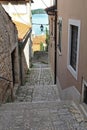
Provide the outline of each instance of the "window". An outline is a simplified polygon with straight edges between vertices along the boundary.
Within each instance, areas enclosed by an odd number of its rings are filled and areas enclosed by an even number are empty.
[[[62,18],[59,18],[58,27],[58,46],[60,53],[61,51],[61,45],[62,33]]]
[[[80,34],[80,21],[78,20],[71,20],[70,18],[69,22],[68,31],[68,68],[74,77],[77,79],[78,67],[78,62],[79,48]]]
[[[75,71],[76,71],[76,67],[77,55],[77,49],[78,35],[78,27],[73,25],[71,25],[71,46],[70,50],[71,48],[70,60],[70,64]]]
[[[87,103],[87,83],[83,78],[82,87],[82,100],[86,105]]]

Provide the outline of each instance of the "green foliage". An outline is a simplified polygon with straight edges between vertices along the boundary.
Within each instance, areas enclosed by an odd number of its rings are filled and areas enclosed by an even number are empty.
[[[44,49],[42,41],[40,44],[40,51],[43,51]]]
[[[34,9],[36,10],[32,10],[32,15],[35,14],[46,14],[45,10],[43,9]]]
[[[6,103],[8,103],[12,102],[11,95],[9,96],[8,97],[6,101]]]
[[[33,68],[33,64],[31,62],[30,67],[31,68]]]
[[[26,74],[28,74],[26,75],[30,74],[30,70],[28,69]]]
[[[46,38],[47,50],[48,51],[49,40],[50,36],[49,38],[49,32],[47,28],[46,29]]]

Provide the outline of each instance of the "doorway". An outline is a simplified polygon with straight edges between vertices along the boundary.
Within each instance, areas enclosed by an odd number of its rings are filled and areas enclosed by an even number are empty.
[[[12,72],[13,82],[13,86],[15,83],[15,49],[11,54],[12,67]]]

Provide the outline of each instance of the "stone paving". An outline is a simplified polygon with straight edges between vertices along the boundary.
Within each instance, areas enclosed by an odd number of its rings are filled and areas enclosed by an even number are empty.
[[[55,102],[44,102],[34,103],[25,102],[19,103],[13,103],[2,105],[2,107],[0,107],[0,130],[87,130],[87,125],[83,118],[83,115],[79,112],[77,108],[73,102],[65,101],[67,102],[60,101],[62,102],[55,101],[57,102],[53,101]]]
[[[47,101],[45,102],[50,101],[48,102],[53,101],[60,101],[59,94],[56,86],[54,85],[47,85],[49,86],[46,85],[44,86],[36,86],[34,90],[32,102],[42,102]]]
[[[60,99],[58,90],[56,85],[54,85],[51,72],[50,70],[50,66],[48,64],[44,64],[39,62],[33,64],[33,68],[29,71],[26,77],[26,82],[24,86],[22,86],[17,90],[15,102],[14,103],[10,103],[2,104],[0,107],[0,130],[87,130],[87,123],[84,117],[74,102],[70,101],[61,101]]]
[[[53,82],[53,78],[50,70],[50,66],[47,64],[38,63],[34,63],[33,65],[33,69],[32,67],[26,76],[26,82],[24,86],[20,86],[16,93],[15,103],[16,102],[22,102],[27,101],[25,102],[40,101],[48,101],[59,100],[59,96],[57,88],[54,84]]]
[[[31,69],[29,74],[28,74],[26,78],[26,82],[28,82],[28,85],[30,86],[34,85],[32,86],[41,85],[53,85],[53,81],[52,76],[50,70],[50,68],[34,68],[32,69]]]

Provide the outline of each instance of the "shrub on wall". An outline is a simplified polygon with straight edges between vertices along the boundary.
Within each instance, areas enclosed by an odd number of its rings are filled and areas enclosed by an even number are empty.
[[[40,51],[44,51],[44,47],[42,41],[40,44]]]

